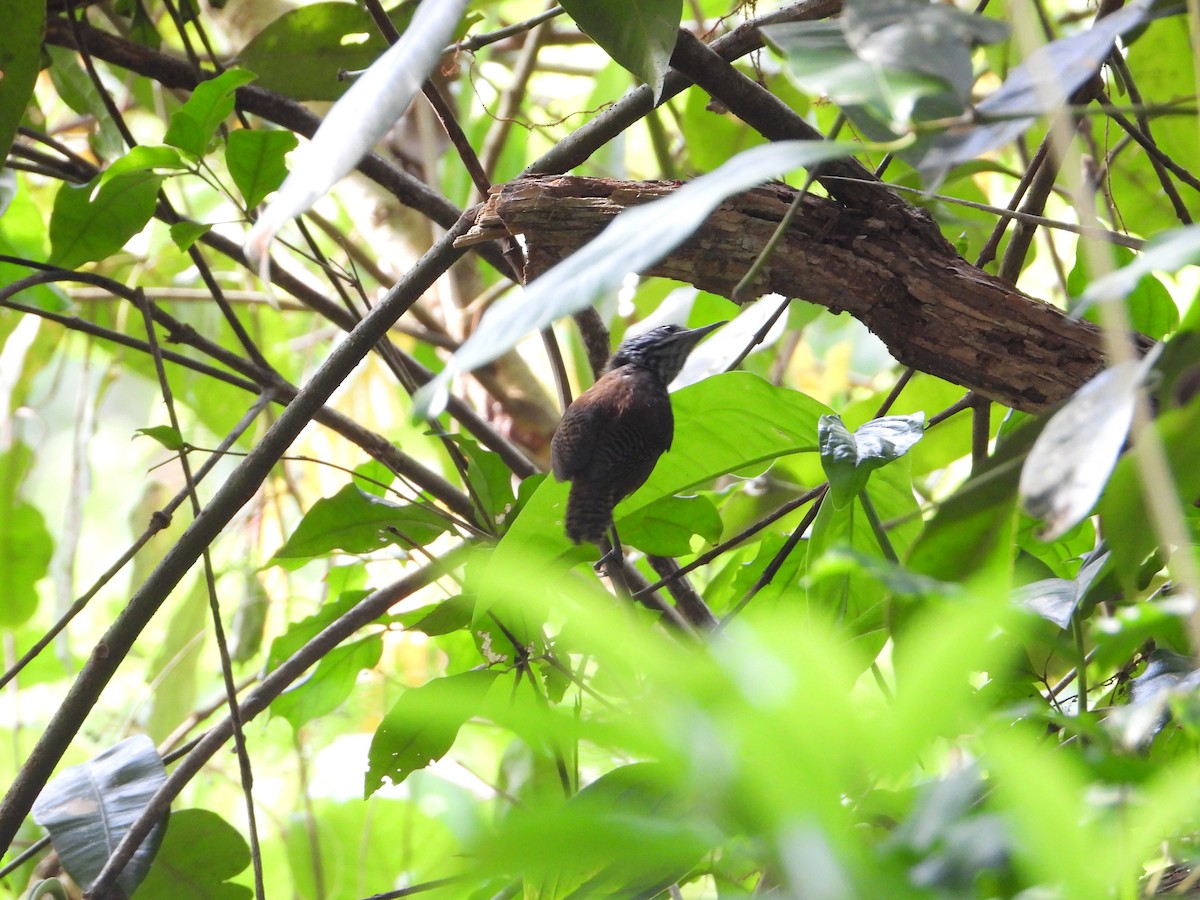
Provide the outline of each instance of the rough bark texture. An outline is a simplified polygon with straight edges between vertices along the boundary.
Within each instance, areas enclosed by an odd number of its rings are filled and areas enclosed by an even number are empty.
[[[853,209],[823,197],[807,196],[787,235],[755,283],[752,297],[773,292],[822,305],[835,312],[849,312],[881,338],[898,362],[965,386],[1009,407],[1042,413],[1067,397],[1104,365],[1101,334],[1090,322],[1071,319],[1052,305],[1029,297],[962,259],[923,210],[902,203],[874,204],[870,210]],[[563,176],[522,178],[494,188],[473,229],[459,241],[473,243],[508,235],[524,235],[527,248],[526,281],[532,279],[589,241],[623,208],[657,199],[679,187],[676,182],[630,182]],[[689,241],[644,274],[668,277],[729,298],[797,194],[787,185],[770,184],[733,197],[714,212]]]

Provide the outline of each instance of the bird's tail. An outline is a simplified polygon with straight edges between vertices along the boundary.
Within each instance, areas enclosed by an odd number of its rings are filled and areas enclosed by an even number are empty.
[[[573,542],[578,543],[585,541],[598,544],[604,540],[606,532],[612,521],[612,512],[615,505],[615,498],[612,491],[593,485],[576,481],[572,484],[568,499],[565,521],[565,533]]]

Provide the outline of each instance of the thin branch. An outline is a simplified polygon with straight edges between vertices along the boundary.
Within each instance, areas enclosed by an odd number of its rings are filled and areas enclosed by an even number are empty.
[[[238,707],[242,720],[248,723],[268,707],[270,703],[314,665],[355,632],[381,617],[395,604],[435,581],[465,559],[466,544],[443,553],[441,558],[407,575],[399,581],[372,593],[330,624],[264,677],[261,683],[246,695]],[[173,799],[232,736],[233,722],[228,717],[208,731],[179,763],[148,803],[139,817],[130,827],[93,884],[92,896],[98,900],[108,897],[116,878],[157,821],[169,807]]]
[[[332,394],[408,306],[415,302],[462,254],[452,243],[470,224],[461,220],[417,263],[406,277],[338,346],[244,460],[239,465],[134,594],[92,652],[0,804],[0,846],[10,845],[36,798],[116,670],[161,604],[232,518],[255,495],[277,461]]]
[[[474,515],[474,508],[470,500],[438,474],[404,453],[390,441],[331,408],[323,408],[313,419],[340,434],[383,463],[397,475],[409,480],[441,501],[450,509],[469,521]],[[170,351],[161,351],[164,358],[201,372],[253,393],[268,391],[282,404],[290,403],[299,390],[272,369],[264,371],[222,347],[202,337],[193,329],[155,307],[153,313],[154,320],[169,330],[173,341],[192,346],[250,380],[244,381]],[[68,327],[149,353],[149,346],[145,343],[74,317],[66,317],[7,300],[9,296],[34,285],[62,280],[69,280],[97,285],[130,301],[134,296],[133,291],[120,283],[92,273],[78,273],[47,266],[46,270],[0,289],[0,304],[61,323]],[[13,258],[0,256],[0,261],[8,261]],[[533,465],[520,456],[525,466]],[[13,260],[28,265],[29,261]]]
[[[237,693],[217,594],[216,579],[210,549],[206,547],[202,553],[203,572],[216,644],[233,727],[234,741],[245,805],[257,900],[265,900],[265,889],[261,859],[261,852],[253,791],[253,773],[242,724],[237,712]],[[153,319],[153,305],[141,290],[137,288],[134,299],[142,314],[161,394],[170,425],[178,435],[183,432],[177,412],[169,379],[164,367]],[[178,456],[184,479],[185,488],[194,516],[199,514],[201,506],[188,454],[184,452]]]
[[[461,51],[474,52],[484,47],[532,29],[564,13],[562,6],[555,6],[550,9],[521,22],[487,33],[468,38],[454,44],[448,45],[443,52],[448,53]]]

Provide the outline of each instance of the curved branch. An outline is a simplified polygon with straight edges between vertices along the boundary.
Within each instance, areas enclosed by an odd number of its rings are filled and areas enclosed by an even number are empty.
[[[97,644],[0,804],[0,846],[9,846],[41,790],[118,667],[162,603],[238,511],[254,496],[276,463],[340,385],[400,315],[426,291],[464,252],[453,248],[453,240],[467,228],[462,221],[427,252],[401,283],[334,349],[331,355],[224,483],[159,564],[150,573]]]
[[[753,297],[773,292],[823,305],[835,312],[848,311],[880,337],[900,363],[965,386],[1015,409],[1042,413],[1067,397],[1105,364],[1100,332],[1092,323],[1072,318],[963,260],[924,211],[903,203],[874,204],[872,209],[848,208],[834,200],[808,195],[778,251],[751,287]],[[660,198],[679,187],[675,182],[623,182],[562,176],[519,179],[493,191],[466,242],[501,233],[524,236],[528,254],[526,278],[535,277],[588,242],[622,209]],[[728,298],[795,198],[795,189],[774,183],[731,198],[709,217],[688,242],[643,274],[669,277]]]

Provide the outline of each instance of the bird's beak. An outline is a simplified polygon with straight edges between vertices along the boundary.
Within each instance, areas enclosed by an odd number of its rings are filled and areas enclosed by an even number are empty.
[[[708,334],[727,323],[725,320],[707,325],[701,327],[680,332],[673,336],[674,340],[685,342],[691,346],[694,346]]]

